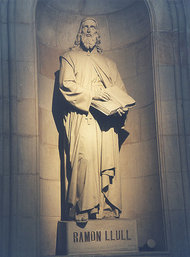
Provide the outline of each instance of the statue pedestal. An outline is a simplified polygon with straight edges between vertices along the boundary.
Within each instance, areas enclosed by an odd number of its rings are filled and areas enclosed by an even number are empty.
[[[77,225],[75,221],[62,221],[58,222],[57,235],[56,255],[81,254],[86,254],[91,253],[96,254],[105,253],[111,253],[115,252],[119,253],[132,252],[138,252],[137,233],[137,226],[135,220],[123,219],[106,219],[102,220],[90,220],[86,223]]]

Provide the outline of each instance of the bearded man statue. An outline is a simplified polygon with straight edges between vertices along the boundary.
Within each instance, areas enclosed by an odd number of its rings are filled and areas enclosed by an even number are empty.
[[[119,217],[122,210],[121,203],[121,188],[120,181],[119,158],[118,132],[124,124],[120,121],[126,119],[126,112],[123,108],[118,109],[117,115],[107,116],[92,108],[91,104],[92,100],[108,101],[110,97],[105,89],[110,86],[114,85],[127,92],[119,74],[115,63],[103,55],[100,45],[101,44],[97,21],[93,18],[86,18],[81,21],[79,30],[73,47],[61,57],[61,63],[59,80],[60,86],[60,90],[66,102],[63,121],[65,130],[64,149],[64,161],[66,201],[67,205],[66,208],[68,217],[72,217],[78,222],[85,222],[89,219],[100,219],[108,217]],[[125,118],[120,120],[115,121],[116,116]]]

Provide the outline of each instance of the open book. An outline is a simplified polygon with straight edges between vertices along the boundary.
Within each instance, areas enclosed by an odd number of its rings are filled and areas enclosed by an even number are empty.
[[[104,89],[110,96],[110,100],[106,101],[98,100],[92,100],[91,105],[91,106],[108,116],[116,113],[119,108],[124,108],[124,110],[128,110],[126,109],[133,107],[136,103],[134,99],[125,92],[119,88],[115,86]]]

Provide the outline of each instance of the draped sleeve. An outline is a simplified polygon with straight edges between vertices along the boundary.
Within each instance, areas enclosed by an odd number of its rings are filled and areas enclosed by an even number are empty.
[[[92,99],[92,94],[90,90],[79,83],[78,84],[76,80],[75,61],[73,57],[70,53],[66,53],[65,55],[61,56],[60,61],[60,65],[59,88],[65,99],[72,105],[78,109],[85,112],[88,112],[89,110]]]

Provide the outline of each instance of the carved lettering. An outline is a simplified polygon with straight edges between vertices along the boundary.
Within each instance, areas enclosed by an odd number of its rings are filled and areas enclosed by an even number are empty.
[[[84,232],[84,236],[85,242],[90,242],[90,232]]]
[[[79,242],[83,242],[83,232],[80,232],[79,237]]]
[[[126,240],[125,236],[124,238],[123,230],[121,230],[121,240]]]
[[[113,232],[111,231],[110,230],[111,240],[115,240],[115,238],[113,236]]]
[[[107,241],[111,240],[108,238],[108,233],[109,232],[105,231],[105,240]]]
[[[91,241],[95,241],[95,232],[93,230],[91,233]]]
[[[73,232],[73,242],[76,243],[77,243],[100,241],[101,243],[102,239],[102,231],[85,231],[83,232]],[[124,240],[132,240],[132,239],[129,235],[129,231],[127,230],[117,230],[113,231],[111,230],[109,231],[105,230],[105,236],[104,240],[107,241]]]
[[[101,231],[96,231],[96,239],[97,241],[101,241]]]
[[[74,243],[78,242],[78,234],[79,233],[75,232],[73,234],[73,241]]]
[[[117,229],[116,232],[116,240],[120,240],[120,229],[119,232]]]
[[[130,231],[126,230],[126,234],[127,240],[131,240],[133,239],[129,238],[129,232]]]

